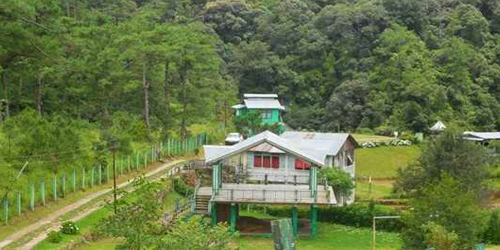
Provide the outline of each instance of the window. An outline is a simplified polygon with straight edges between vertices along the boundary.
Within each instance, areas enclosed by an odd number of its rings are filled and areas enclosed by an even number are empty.
[[[275,169],[279,168],[279,156],[273,156],[272,161],[272,168],[276,168]]]
[[[295,169],[298,170],[309,170],[311,166],[311,164],[300,159],[296,159],[295,162]]]
[[[351,155],[347,155],[347,166],[350,166],[354,164],[354,160],[352,159]]]
[[[275,154],[266,154],[256,153],[254,156],[254,167],[272,168],[277,169],[278,169],[280,164],[279,155]]]
[[[254,157],[254,167],[262,167],[262,159],[261,155],[259,155],[255,154]]]
[[[272,117],[272,112],[267,110],[266,111],[262,111],[262,113],[261,118],[264,119],[271,119]]]
[[[271,158],[268,154],[267,156],[263,156],[263,167],[266,168],[270,168],[271,166],[271,159],[269,158]]]

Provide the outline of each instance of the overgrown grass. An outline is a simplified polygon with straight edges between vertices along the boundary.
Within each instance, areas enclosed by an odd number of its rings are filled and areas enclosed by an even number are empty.
[[[358,178],[371,176],[372,178],[383,179],[390,179],[395,177],[399,167],[405,167],[416,160],[420,154],[420,148],[416,146],[399,146],[397,147],[391,146],[383,147],[361,149],[356,149],[356,174]]]

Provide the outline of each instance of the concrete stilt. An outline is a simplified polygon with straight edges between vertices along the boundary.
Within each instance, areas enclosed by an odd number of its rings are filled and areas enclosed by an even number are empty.
[[[317,209],[315,205],[311,205],[310,214],[310,233],[311,237],[315,237],[316,236],[317,228]]]
[[[294,236],[297,236],[298,234],[298,210],[296,206],[293,206],[292,209],[292,227]]]
[[[232,203],[230,207],[230,230],[232,233],[236,232],[237,213],[238,205],[239,204],[236,204]]]

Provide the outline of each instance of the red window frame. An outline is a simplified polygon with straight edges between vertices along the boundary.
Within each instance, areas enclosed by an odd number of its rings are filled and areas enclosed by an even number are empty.
[[[262,167],[263,168],[268,168],[279,169],[280,165],[280,159],[279,155],[273,154],[261,154],[258,153],[254,154],[254,161],[253,166],[258,168]]]
[[[272,159],[272,168],[277,169],[278,169],[280,164],[280,160],[279,156],[273,156]]]
[[[254,167],[262,167],[262,155],[256,155],[258,154],[254,155]]]
[[[271,156],[267,155],[263,155],[265,156],[262,156],[263,160],[263,162],[262,166],[265,168],[270,168],[271,166]]]
[[[309,170],[311,166],[312,165],[308,162],[304,161],[300,159],[295,159],[295,169],[298,170]]]

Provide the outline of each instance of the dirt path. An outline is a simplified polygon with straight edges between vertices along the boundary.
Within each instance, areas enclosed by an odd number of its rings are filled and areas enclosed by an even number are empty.
[[[32,233],[44,227],[48,227],[49,228],[34,237],[28,242],[16,249],[27,250],[31,249],[44,239],[47,237],[48,232],[59,229],[61,223],[60,218],[66,214],[79,209],[80,208],[93,200],[105,195],[112,193],[113,189],[111,188],[107,188],[91,194],[81,199],[50,214],[42,220],[21,229],[9,236],[4,240],[0,242],[0,249],[1,249],[31,233]],[[86,216],[100,208],[104,205],[104,202],[98,202],[71,218],[72,221],[76,221]],[[182,162],[184,160],[179,160],[167,163],[145,174],[146,177],[154,176]],[[130,181],[126,181],[116,186],[121,189],[130,184]],[[167,174],[171,175],[172,170]]]

